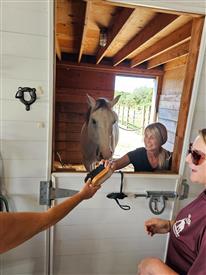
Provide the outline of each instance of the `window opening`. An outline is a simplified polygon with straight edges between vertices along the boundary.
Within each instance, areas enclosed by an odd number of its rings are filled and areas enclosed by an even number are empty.
[[[113,158],[117,158],[121,157],[128,152],[137,148],[144,146],[144,128],[151,122],[153,122],[154,116],[153,112],[154,112],[155,93],[156,87],[156,79],[152,78],[146,78],[123,76],[115,76],[115,92],[114,96],[121,95],[121,96],[118,102],[114,107],[114,111],[117,113],[119,120],[119,139]],[[129,166],[128,170],[132,169]]]

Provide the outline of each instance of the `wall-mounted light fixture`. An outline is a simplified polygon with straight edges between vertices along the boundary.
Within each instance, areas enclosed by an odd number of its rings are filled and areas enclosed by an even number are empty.
[[[105,28],[100,28],[99,44],[101,47],[105,47],[107,43],[107,29]]]

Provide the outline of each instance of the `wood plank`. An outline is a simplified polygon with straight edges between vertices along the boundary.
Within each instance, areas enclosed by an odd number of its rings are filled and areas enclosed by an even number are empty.
[[[164,65],[164,71],[166,71],[173,70],[182,66],[185,66],[188,60],[188,54],[185,55],[180,57],[168,62]]]
[[[86,113],[88,109],[88,106],[86,102],[84,103],[77,103],[73,104],[67,103],[57,103],[56,106],[56,110],[57,112],[66,113],[76,112],[77,110],[82,113]]]
[[[176,110],[178,111],[180,106],[180,102],[176,102],[164,101],[160,100],[159,107],[159,108],[163,108]]]
[[[191,35],[192,21],[191,21],[186,24],[180,28],[158,41],[153,45],[151,47],[147,48],[141,52],[131,60],[131,67],[134,67],[138,65],[147,60],[152,58],[166,50],[167,50],[172,47],[173,47],[179,43],[185,41],[185,40],[190,38]]]
[[[92,89],[76,88],[78,89],[70,88],[58,88],[57,86],[56,93],[57,94],[62,94],[77,95],[82,95],[86,96],[86,94],[88,94],[92,96],[96,99],[99,97],[107,97],[111,99],[112,99],[111,96],[112,92],[111,88],[107,87],[107,89],[101,89],[103,90],[96,89]]]
[[[160,65],[168,62],[178,57],[188,54],[190,43],[190,41],[187,41],[179,45],[174,47],[175,48],[170,49],[155,57],[148,61],[148,63],[147,68],[150,69]]]
[[[57,63],[57,69],[59,68],[64,69],[62,68],[69,70],[73,68],[75,68],[79,70],[101,72],[101,73],[105,72],[113,74],[131,75],[135,75],[137,77],[149,77],[147,78],[159,76],[163,75],[163,71],[162,68],[157,68],[148,70],[141,67],[131,68],[126,67],[122,66],[113,67],[104,65],[81,64],[78,64],[69,62],[65,62],[63,63]]]
[[[173,129],[169,130],[171,129],[168,129],[168,141],[173,144],[174,144],[175,140],[175,134],[176,130],[175,132],[170,131]]]
[[[163,76],[159,77],[157,77],[157,93],[156,97],[155,106],[156,111],[155,113],[155,117],[153,121],[156,121],[156,117],[159,109],[160,98],[162,91],[163,80]]]
[[[64,133],[57,132],[56,135],[56,142],[61,142],[70,141],[68,142],[75,141],[73,142],[77,141],[80,142],[80,131],[79,133],[67,132],[62,132]]]
[[[86,38],[87,33],[88,29],[88,20],[90,15],[91,17],[91,1],[89,1],[85,3],[83,2],[84,5],[86,5],[85,11],[85,15],[83,27],[81,40],[79,52],[78,61],[79,63],[81,60],[81,59],[84,49]]]
[[[80,133],[79,132],[81,131],[82,125],[81,123],[76,123],[78,122],[72,123],[59,122],[56,126],[56,131],[63,132],[67,131],[67,129],[71,129],[72,127],[73,131],[74,132]]]
[[[56,0],[54,6],[55,4],[55,32],[54,30],[55,36],[55,48],[56,54],[59,60],[61,61],[61,49],[59,41],[57,34],[57,21],[56,23],[57,17],[57,2]]]
[[[99,46],[98,53],[97,51],[96,58],[96,64],[99,64],[102,59],[106,54],[108,50],[112,43],[119,33],[123,30],[125,25],[129,24],[131,20],[135,15],[136,17],[135,9],[125,8],[123,8],[116,16],[114,19],[115,24],[114,24],[108,29],[107,36],[108,37],[106,46],[104,47]]]
[[[179,111],[177,110],[163,108],[159,108],[159,110],[158,114],[159,118],[164,119],[171,120],[177,122],[178,118]]]
[[[202,31],[204,22],[204,18],[194,18],[193,21],[191,40],[189,51],[188,60],[187,64],[182,95],[181,99],[180,106],[178,121],[175,142],[175,147],[173,155],[172,171],[178,172],[180,163],[180,157],[182,152],[182,148],[184,137],[189,109],[192,91],[197,62]]]
[[[144,29],[143,29],[125,46],[113,57],[113,62],[114,66],[116,66],[125,59],[131,54],[139,47],[155,35],[162,30],[176,19],[179,17],[175,15],[162,14],[158,14],[146,25]]]
[[[68,113],[70,114],[66,113],[67,114],[62,113],[64,114],[60,114],[56,116],[56,123],[60,122],[58,121],[70,123],[74,123],[76,122],[81,123],[83,124],[85,120],[85,116],[84,113]]]
[[[158,121],[162,123],[167,129],[168,130],[172,131],[170,132],[175,132],[176,131],[177,123],[175,121],[163,119],[161,118],[159,118]]]
[[[180,102],[181,96],[180,94],[163,94],[160,96],[160,100],[163,101],[178,102]]]

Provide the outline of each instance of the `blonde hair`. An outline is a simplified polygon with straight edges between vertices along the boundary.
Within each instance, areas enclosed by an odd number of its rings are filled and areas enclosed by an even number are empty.
[[[171,155],[172,154],[162,147],[163,144],[166,143],[167,139],[167,131],[166,127],[162,124],[158,122],[150,124],[145,128],[145,132],[148,131],[152,133],[156,138],[158,142],[159,146],[158,163],[158,169],[161,170],[168,169],[171,156]]]

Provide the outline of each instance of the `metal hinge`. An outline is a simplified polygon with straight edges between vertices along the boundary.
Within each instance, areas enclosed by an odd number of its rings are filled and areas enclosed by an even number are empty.
[[[50,206],[51,204],[51,200],[53,200],[59,198],[69,197],[74,195],[74,194],[78,193],[78,191],[69,189],[56,188],[52,187],[52,181],[41,181],[40,184],[40,196],[39,201],[40,205],[46,205]]]

